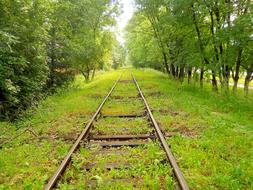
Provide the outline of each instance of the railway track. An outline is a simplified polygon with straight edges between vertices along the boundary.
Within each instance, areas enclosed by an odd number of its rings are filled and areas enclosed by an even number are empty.
[[[116,184],[123,188],[130,187],[140,188],[144,186],[150,189],[157,187],[160,189],[177,189],[188,190],[189,188],[179,167],[169,147],[161,130],[156,121],[135,77],[131,75],[132,80],[123,80],[121,76],[114,84],[109,92],[105,97],[94,114],[57,169],[44,188],[46,190],[55,189],[60,189],[65,186],[73,187],[77,184],[78,188],[87,189],[97,189],[98,187],[107,185],[108,188],[115,189]],[[153,180],[153,184],[149,182]]]

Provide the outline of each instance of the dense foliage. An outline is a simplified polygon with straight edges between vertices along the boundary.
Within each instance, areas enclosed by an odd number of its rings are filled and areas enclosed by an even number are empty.
[[[104,68],[105,65],[109,66],[114,64],[113,55],[113,47],[117,44],[114,36],[109,28],[115,24],[115,18],[118,13],[118,2],[107,0],[98,0],[94,1],[86,0],[76,0],[78,1],[64,0],[55,1],[47,0],[39,0],[35,1],[31,0],[24,1],[10,0],[2,0],[0,3],[0,112],[1,118],[6,118],[15,116],[21,111],[35,103],[37,99],[40,99],[44,93],[64,84],[72,79],[76,72],[81,72],[87,81],[91,78],[91,72],[94,77],[95,70]]]
[[[188,83],[193,78],[200,81],[202,87],[204,79],[211,80],[214,89],[218,91],[218,81],[224,89],[229,90],[229,80],[233,79],[234,84],[233,88],[236,92],[238,82],[240,78],[244,78],[245,88],[247,94],[250,81],[253,79],[253,33],[252,10],[253,6],[250,0],[198,0],[135,0],[137,10],[127,27],[127,45],[131,60],[136,67],[151,67],[161,70],[182,81],[188,75]]]

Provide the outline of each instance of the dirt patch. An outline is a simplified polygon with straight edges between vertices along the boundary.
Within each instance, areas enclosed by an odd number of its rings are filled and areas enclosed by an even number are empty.
[[[81,126],[84,126],[84,122],[85,124],[90,119],[93,114],[93,112],[91,111],[76,111],[78,112],[74,112],[63,115],[61,117],[54,119],[49,122],[50,123],[49,128],[45,128],[46,133],[49,134],[52,132],[53,134],[57,129],[60,131],[65,130],[66,128],[67,132],[69,129],[78,128]]]
[[[119,147],[115,148],[105,148],[96,153],[97,154],[101,154],[109,156],[110,155],[114,154],[121,155],[130,154],[130,150],[129,149],[125,149],[125,147]]]
[[[94,130],[92,134],[96,135],[94,136],[107,135],[138,135],[136,134],[140,135],[144,135],[150,132],[151,129],[147,128],[148,129],[142,129],[142,131],[133,131],[132,127],[121,127],[120,129],[116,129],[113,131],[106,131],[98,129],[98,128]],[[139,129],[144,128],[144,126],[140,126]]]
[[[140,177],[133,176],[130,178],[118,178],[108,179],[104,179],[103,183],[108,184],[114,184],[119,182],[122,183],[132,184],[134,187],[138,187],[140,185],[138,184],[143,184],[144,180],[144,179]],[[98,179],[92,178],[91,179],[87,179],[86,182],[88,186],[92,189],[96,189],[98,184]]]
[[[121,100],[126,98],[122,96],[111,96],[110,99]]]
[[[156,89],[160,86],[158,84],[150,83],[146,83],[143,85],[143,89]]]
[[[81,132],[81,130],[78,126],[78,128],[73,128],[71,131],[67,132],[58,131],[52,128],[53,129],[49,131],[45,134],[39,137],[40,140],[48,140],[50,141],[61,140],[65,142],[71,142],[71,143],[75,141],[77,139]]]
[[[173,132],[177,132],[184,136],[188,136],[190,137],[197,136],[198,134],[198,132],[197,131],[193,129],[189,129],[185,124],[177,123],[179,122],[175,122],[173,123],[172,123],[171,127]]]
[[[126,162],[122,162],[118,161],[120,162],[109,162],[105,164],[104,164],[103,168],[107,170],[116,169],[124,169],[129,168],[132,166],[128,163]],[[94,163],[87,163],[82,166],[81,165],[81,169],[86,170],[91,170],[92,168],[96,168],[100,167],[99,163],[95,162],[96,163],[92,162]]]
[[[184,119],[186,119],[190,117],[190,114],[188,113],[186,113],[182,111],[175,111],[169,108],[164,108],[166,109],[155,109],[151,111],[158,113],[162,115],[170,115],[174,117],[179,116],[180,116]]]
[[[163,94],[161,92],[157,91],[153,92],[150,92],[146,93],[146,96],[153,97],[161,97]]]
[[[68,142],[72,142],[76,141],[76,140],[80,134],[82,132],[79,130],[74,130],[76,131],[72,131],[68,133],[59,133],[58,138]]]
[[[173,111],[169,109],[157,109],[159,110],[154,110],[154,112],[157,112],[163,115],[167,115],[167,114],[171,115],[175,117],[176,116],[181,115],[181,113],[176,111]]]
[[[139,96],[129,96],[127,97],[114,95],[109,98],[112,100],[117,100],[130,99],[139,99]]]
[[[92,111],[85,111],[83,112],[74,112],[67,115],[64,119],[65,120],[70,120],[68,121],[79,119],[86,118],[84,119],[89,119],[93,113]]]
[[[85,95],[85,97],[94,98],[95,99],[99,98],[103,98],[103,96],[102,95],[97,93],[92,93],[94,94],[89,94]]]
[[[119,83],[133,83],[133,81],[131,80],[120,80]]]
[[[132,103],[132,101],[136,101],[141,100],[140,98],[136,96],[137,97],[133,97],[127,98],[128,97],[117,99],[111,99],[107,102],[112,102],[125,103],[125,104],[128,103]]]

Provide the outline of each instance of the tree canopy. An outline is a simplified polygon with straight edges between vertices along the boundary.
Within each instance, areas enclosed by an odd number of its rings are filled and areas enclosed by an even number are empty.
[[[245,82],[245,91],[248,91],[249,82],[253,79],[253,50],[252,3],[248,0],[241,0],[237,1],[231,0],[202,0],[198,1],[192,0],[135,0],[137,10],[128,25],[126,35],[130,58],[136,67],[152,67],[164,71],[174,78],[180,79],[182,82],[187,74],[189,83],[193,77],[198,78],[202,87],[204,79],[211,80],[214,90],[218,90],[218,81],[224,89],[229,89],[229,79],[232,78],[234,82],[234,91],[236,91],[239,78],[244,76]]]
[[[46,93],[56,89],[56,87],[61,86],[72,80],[75,73],[79,72],[84,76],[87,81],[94,75],[96,70],[111,67],[115,64],[115,54],[114,49],[116,38],[111,29],[115,23],[115,19],[119,12],[119,4],[117,1],[105,0],[98,0],[94,1],[86,0],[79,0],[75,1],[67,0],[60,0],[56,1],[46,0],[39,0],[35,1],[31,0],[24,1],[10,0],[4,0],[0,2],[0,89],[0,113],[1,117],[12,117],[16,115],[26,108],[32,105]]]

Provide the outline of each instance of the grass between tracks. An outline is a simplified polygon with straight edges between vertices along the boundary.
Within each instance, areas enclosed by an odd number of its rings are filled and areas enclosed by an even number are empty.
[[[203,89],[199,89],[198,86],[181,84],[171,80],[163,74],[151,70],[133,71],[153,111],[155,117],[163,130],[177,132],[177,135],[167,139],[191,189],[253,189],[253,99],[251,91],[248,98],[243,97],[240,92],[236,95],[226,95],[222,93],[217,94],[211,91],[208,85]],[[0,143],[6,142],[12,137],[17,135],[28,126],[31,130],[25,132],[14,140],[5,144],[0,151],[0,189],[41,189],[46,181],[53,173],[83,127],[83,123],[87,121],[94,112],[116,79],[120,76],[121,70],[98,75],[94,81],[87,84],[83,82],[82,78],[78,77],[74,83],[68,90],[64,90],[53,96],[48,98],[35,110],[31,110],[30,116],[14,124],[8,123],[0,123]],[[123,108],[116,102],[106,110],[109,114],[121,112]],[[145,180],[153,184],[146,187],[150,189],[159,188],[155,179],[148,176]],[[137,124],[141,126],[143,121],[137,119]],[[122,93],[118,92],[113,95],[122,97]],[[113,125],[111,118],[105,118]],[[102,120],[100,125],[106,129]],[[139,107],[138,102],[132,108]],[[139,133],[138,129],[131,131]],[[100,181],[99,176],[93,176]],[[129,95],[136,96],[136,92]],[[134,89],[130,86],[129,91]],[[119,131],[115,129],[115,134]]]

